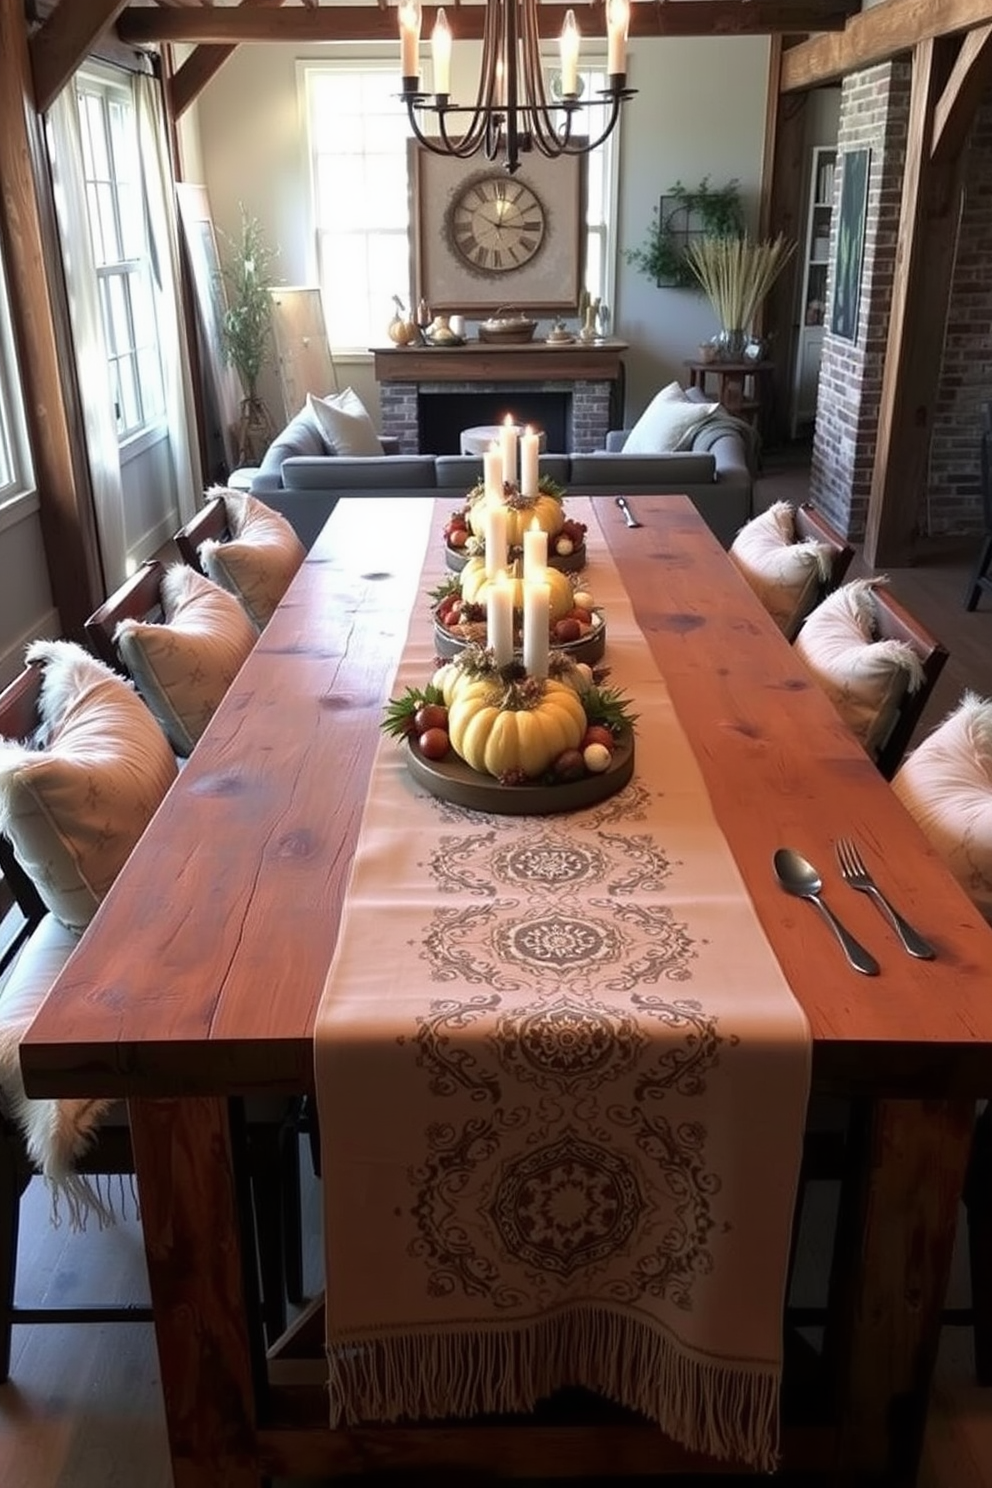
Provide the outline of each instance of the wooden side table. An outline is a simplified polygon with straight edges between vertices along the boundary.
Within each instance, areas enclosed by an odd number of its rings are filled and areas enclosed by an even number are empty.
[[[688,360],[684,364],[688,370],[690,387],[696,387],[722,404],[729,413],[746,419],[764,432],[764,423],[770,389],[770,377],[775,367],[771,360],[752,361]],[[707,387],[710,379],[715,380],[715,387]]]

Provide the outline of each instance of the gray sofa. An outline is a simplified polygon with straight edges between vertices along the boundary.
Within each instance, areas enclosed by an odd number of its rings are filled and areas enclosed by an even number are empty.
[[[314,423],[302,412],[286,426],[255,471],[238,472],[241,483],[262,501],[285,514],[306,546],[312,544],[341,495],[438,495],[458,500],[482,478],[482,457],[455,455],[402,455],[390,452],[390,441],[384,439],[382,456],[344,457],[328,452]],[[565,488],[566,495],[611,496],[620,493],[630,496],[679,493],[688,495],[725,548],[752,514],[752,454],[748,432],[729,418],[699,431],[691,451],[646,455],[622,453],[625,431],[613,431],[607,438],[607,449],[585,454],[547,454],[540,457],[540,470]]]

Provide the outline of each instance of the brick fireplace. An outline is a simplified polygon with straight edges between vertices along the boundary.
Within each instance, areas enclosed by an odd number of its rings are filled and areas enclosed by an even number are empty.
[[[529,423],[548,432],[548,448],[557,452],[588,452],[604,446],[607,431],[623,423],[623,342],[615,341],[597,345],[551,346],[540,344],[506,347],[473,342],[458,348],[394,348],[375,351],[375,374],[379,387],[382,434],[398,438],[401,453],[456,453],[461,428],[501,421],[510,412],[519,423]]]

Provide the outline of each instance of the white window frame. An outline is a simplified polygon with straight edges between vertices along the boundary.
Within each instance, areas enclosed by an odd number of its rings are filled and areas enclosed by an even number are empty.
[[[166,433],[164,389],[158,336],[144,344],[137,343],[134,280],[138,280],[154,317],[154,297],[144,212],[139,227],[143,251],[137,255],[99,263],[94,246],[95,273],[98,281],[108,364],[109,383],[122,461],[134,458]],[[96,68],[80,71],[75,81],[81,136],[90,127],[80,94],[100,99],[107,156],[111,163],[110,185],[116,238],[123,245],[125,234],[121,219],[121,180],[114,167],[114,134],[109,121],[109,106],[113,100],[126,106],[133,135],[134,157],[140,178],[133,184],[141,191],[139,150],[133,93],[129,82]],[[111,343],[112,321],[109,306],[109,287],[114,280],[121,281],[129,339],[123,347]],[[127,360],[132,364],[138,419],[125,424],[119,371]],[[155,386],[151,387],[143,374],[142,357],[153,351],[158,374]],[[92,205],[90,187],[99,184],[84,174],[88,214]],[[91,242],[97,237],[90,222]]]
[[[621,121],[599,149],[603,162],[603,200],[586,203],[586,290],[611,311],[615,300],[617,257],[616,228],[618,213]],[[401,101],[395,47],[386,54],[367,52],[358,57],[330,57],[319,60],[302,60],[297,63],[298,96],[302,137],[305,142],[308,186],[307,215],[308,222],[309,272],[318,283],[321,258],[316,197],[317,183],[314,149],[311,140],[310,87],[314,75],[347,72],[387,72],[396,79],[396,114],[405,121],[405,108]],[[606,86],[606,50],[595,48],[583,54],[580,71],[587,98],[595,98],[595,86]],[[332,354],[336,361],[368,361],[368,346],[350,347],[334,342],[332,325],[328,327]],[[581,114],[575,123],[576,133],[584,128],[594,138],[601,130],[608,106],[592,105],[585,120]],[[600,245],[600,272],[594,283],[590,279],[589,239],[598,238]],[[557,50],[549,46],[544,60],[549,76],[558,63]],[[429,50],[421,60],[423,85],[429,92],[430,84]],[[383,286],[383,305],[388,307],[391,294],[398,292],[401,286]],[[408,220],[406,231],[409,242],[411,226]]]
[[[9,303],[9,295],[2,256],[0,252],[0,513],[29,497],[36,497],[36,492]]]

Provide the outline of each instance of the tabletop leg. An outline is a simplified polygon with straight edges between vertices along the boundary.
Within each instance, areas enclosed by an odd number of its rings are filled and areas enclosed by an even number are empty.
[[[840,1422],[835,1482],[844,1484],[877,1482],[895,1488],[913,1488],[919,1463],[960,1204],[974,1121],[974,1103],[882,1101],[866,1108],[862,1131],[863,1152],[842,1201],[825,1347],[830,1380],[836,1393]]]
[[[221,1099],[135,1100],[128,1105],[175,1488],[261,1488],[255,1445],[256,1407],[237,1189],[228,1103]]]

